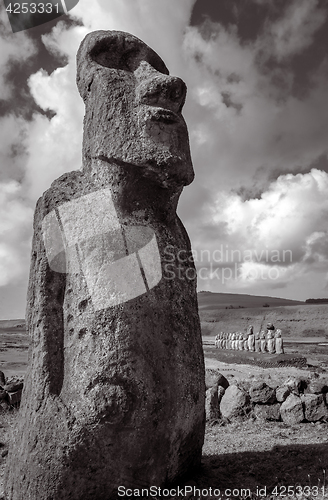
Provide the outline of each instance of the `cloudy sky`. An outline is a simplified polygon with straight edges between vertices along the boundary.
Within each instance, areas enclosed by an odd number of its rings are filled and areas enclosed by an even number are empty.
[[[2,1],[0,9],[0,318],[24,317],[31,244],[33,211],[37,200],[55,178],[67,171],[79,169],[81,164],[82,123],[84,107],[75,85],[75,55],[80,42],[90,30],[110,29],[127,31],[139,37],[160,54],[172,74],[182,77],[187,84],[188,92],[184,113],[189,129],[191,149],[196,175],[195,182],[184,190],[180,200],[179,213],[189,233],[199,274],[198,289],[216,292],[244,293],[299,299],[328,296],[328,6],[327,0],[80,0],[68,15],[39,27],[13,34]]]

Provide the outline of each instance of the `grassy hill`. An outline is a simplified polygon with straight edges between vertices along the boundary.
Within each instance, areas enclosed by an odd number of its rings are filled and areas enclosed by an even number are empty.
[[[303,302],[284,299],[237,294],[224,294],[205,292],[198,293],[199,309],[203,335],[215,335],[220,332],[246,332],[247,326],[252,324],[256,332],[265,327],[268,322],[273,323],[276,327],[281,329],[284,337],[323,337],[328,336],[328,304],[307,304]],[[268,307],[263,307],[263,304],[268,304]]]
[[[306,302],[287,299],[264,296],[256,296],[244,294],[221,293],[203,292],[199,292],[198,297],[199,311],[210,310],[225,309],[229,307],[236,309],[241,308],[247,308],[264,307],[268,306],[272,307],[300,305],[304,304]]]
[[[4,329],[8,330],[15,329],[25,329],[25,320],[23,319],[13,319],[11,320],[0,320],[0,329]]]

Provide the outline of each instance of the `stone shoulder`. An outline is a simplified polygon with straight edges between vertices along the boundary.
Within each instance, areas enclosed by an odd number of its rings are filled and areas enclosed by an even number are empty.
[[[76,193],[83,192],[85,184],[85,176],[83,172],[79,170],[64,173],[64,174],[52,182],[50,188],[46,190],[37,202],[34,217],[34,230],[39,225],[42,220],[47,214],[60,205],[70,200],[76,196]]]

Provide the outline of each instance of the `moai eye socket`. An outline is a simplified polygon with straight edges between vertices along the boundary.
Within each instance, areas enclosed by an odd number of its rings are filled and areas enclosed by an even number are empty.
[[[142,61],[146,61],[158,71],[164,74],[169,74],[169,73],[164,63],[158,55],[149,47],[141,42],[137,39],[132,42],[119,43],[123,41],[119,38],[108,38],[110,37],[99,40],[95,45],[90,52],[90,56],[96,63],[108,68],[133,72],[137,69]]]

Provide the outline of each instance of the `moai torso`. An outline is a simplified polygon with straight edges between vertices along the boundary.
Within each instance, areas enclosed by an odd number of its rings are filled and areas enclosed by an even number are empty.
[[[250,325],[247,330],[248,338],[248,350],[250,351],[254,351],[255,349],[255,337],[253,331],[253,327],[254,326]]]
[[[263,329],[260,333],[260,344],[261,352],[263,353],[267,352],[266,343],[265,333]]]
[[[255,333],[255,350],[256,352],[260,352],[261,351],[261,347],[260,332],[256,332],[258,333]]]
[[[248,351],[248,339],[244,337],[243,341],[244,343],[244,350],[247,351]]]
[[[268,330],[267,333],[267,348],[269,353],[274,354],[275,352],[275,342],[274,335],[272,331],[273,330]]]
[[[68,173],[57,179],[39,201],[35,212],[33,247],[27,310],[27,326],[31,336],[30,364],[25,384],[21,411],[21,423],[16,432],[15,445],[9,455],[6,482],[7,500],[38,499],[85,500],[117,498],[117,486],[136,487],[158,486],[177,481],[200,463],[204,432],[204,366],[197,303],[195,272],[188,235],[176,214],[177,203],[183,187],[193,180],[187,129],[181,114],[186,92],[184,83],[178,78],[169,76],[166,66],[156,53],[134,36],[120,32],[99,31],[89,34],[82,43],[78,55],[78,88],[86,104],[82,170]]]
[[[279,329],[277,329],[275,333],[275,350],[277,354],[284,354],[283,340],[282,337],[281,330]]]

